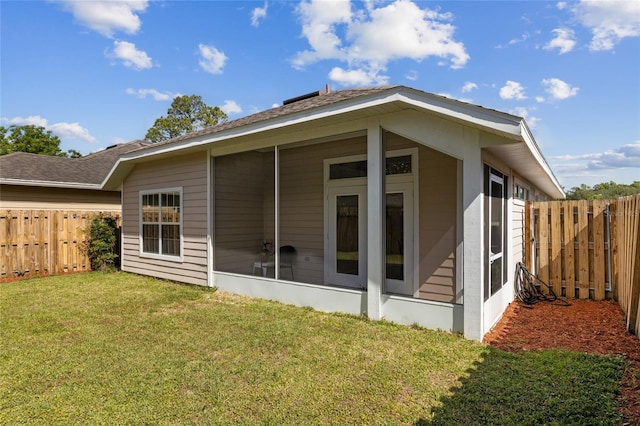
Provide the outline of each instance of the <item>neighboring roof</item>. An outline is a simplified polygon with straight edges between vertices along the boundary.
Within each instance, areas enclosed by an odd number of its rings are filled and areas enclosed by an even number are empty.
[[[5,184],[35,186],[81,188],[92,189],[101,189],[101,184],[120,156],[127,153],[147,146],[151,143],[144,141],[135,141],[127,143],[114,145],[103,150],[78,158],[71,158],[42,155],[20,152],[0,156],[0,183]]]
[[[289,131],[294,125],[301,129],[311,129],[322,119],[353,119],[410,109],[423,110],[505,137],[517,143],[518,147],[510,152],[515,158],[524,153],[535,165],[527,163],[528,171],[536,180],[544,184],[546,192],[557,198],[565,196],[562,189],[542,155],[523,118],[509,114],[403,86],[382,86],[326,92],[320,91],[300,100],[185,135],[150,145],[124,155],[116,164],[103,183],[103,187],[116,188],[136,162],[150,160],[154,157],[172,155],[174,151],[182,151],[202,149],[219,142],[274,131]]]

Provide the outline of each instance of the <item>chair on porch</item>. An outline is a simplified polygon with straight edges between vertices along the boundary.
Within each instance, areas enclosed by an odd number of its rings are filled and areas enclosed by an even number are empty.
[[[255,261],[253,265],[253,275],[256,275],[256,272],[261,272],[262,276],[267,277],[269,268],[275,270],[275,262],[274,253],[271,249],[269,243],[265,243],[260,254],[260,259]],[[293,246],[289,245],[280,246],[280,270],[289,269],[291,276],[291,280],[294,281],[293,262],[296,250]]]

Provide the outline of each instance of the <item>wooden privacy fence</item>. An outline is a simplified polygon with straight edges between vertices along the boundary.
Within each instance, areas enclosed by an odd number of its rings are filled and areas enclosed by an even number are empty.
[[[525,264],[545,282],[551,286],[556,294],[571,298],[600,300],[607,299],[616,299],[627,314],[628,328],[632,331],[639,330],[638,307],[640,300],[640,230],[640,195],[611,200],[528,202],[526,207],[525,230]]]
[[[617,285],[616,298],[626,315],[628,330],[638,335],[640,330],[640,318],[638,314],[640,306],[640,195],[618,199],[612,206],[613,232],[616,243],[614,261],[614,281]]]
[[[39,275],[73,272],[90,271],[91,267],[87,251],[82,245],[88,238],[85,232],[89,227],[93,217],[100,214],[120,217],[120,212],[70,211],[16,210],[2,210],[0,214],[0,279]]]

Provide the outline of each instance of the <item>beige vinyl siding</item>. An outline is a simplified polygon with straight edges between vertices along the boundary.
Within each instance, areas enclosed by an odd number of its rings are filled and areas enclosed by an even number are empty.
[[[418,147],[419,167],[419,282],[419,298],[450,303],[455,302],[455,289],[456,279],[455,270],[457,206],[457,159],[394,134],[386,134],[387,150]]]
[[[524,259],[524,247],[525,241],[524,241],[525,211],[525,203],[522,201],[514,201],[512,204],[512,242],[511,263],[514,264],[518,262],[522,262]]]
[[[0,185],[0,209],[43,210],[69,210],[92,211],[121,211],[119,191],[105,191],[82,189],[39,187],[16,185]]]
[[[124,181],[123,204],[123,250],[122,269],[125,271],[199,285],[207,285],[207,169],[208,155],[206,150],[202,152],[153,161],[135,166]],[[183,257],[181,262],[162,259],[154,259],[140,256],[139,238],[140,226],[140,191],[159,190],[182,187],[182,217]]]

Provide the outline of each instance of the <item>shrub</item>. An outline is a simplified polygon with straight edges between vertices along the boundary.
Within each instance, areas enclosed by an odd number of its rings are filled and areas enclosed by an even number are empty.
[[[116,252],[117,236],[118,231],[117,218],[100,214],[92,218],[90,227],[88,228],[89,238],[86,244],[91,264],[92,270],[107,270],[116,268],[116,261],[119,256]]]

